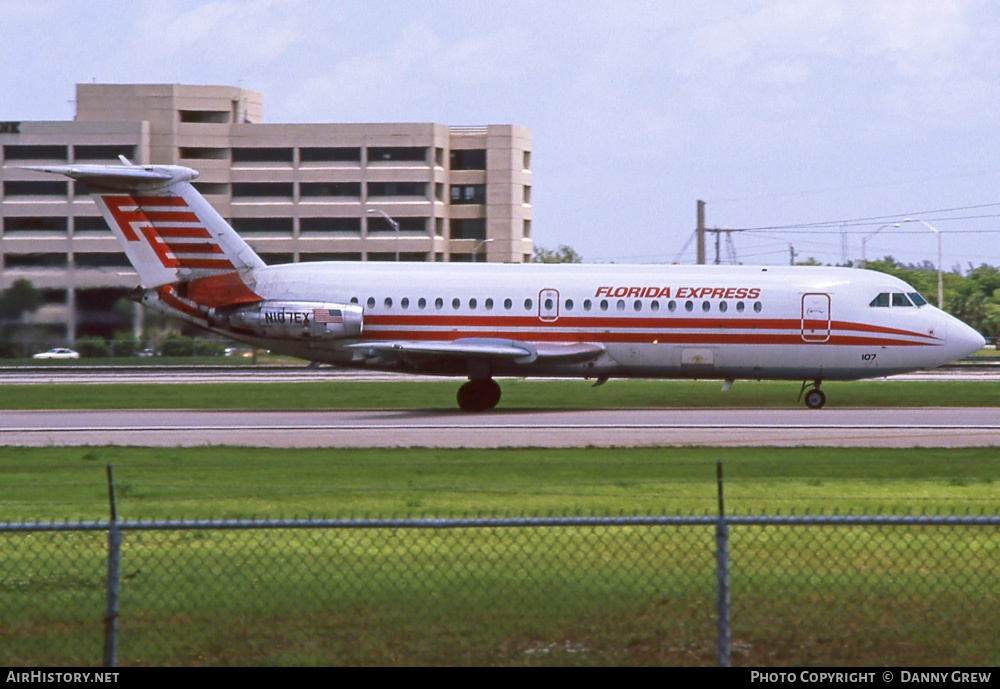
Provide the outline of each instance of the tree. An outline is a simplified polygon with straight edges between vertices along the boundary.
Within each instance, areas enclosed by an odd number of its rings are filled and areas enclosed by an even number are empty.
[[[560,263],[582,263],[582,257],[571,247],[567,245],[560,245],[556,250],[549,250],[537,245],[534,245],[530,263],[545,263],[549,264]]]
[[[0,321],[18,321],[22,319],[25,313],[34,312],[39,308],[42,302],[40,294],[31,282],[25,279],[18,279],[6,290],[0,293]]]

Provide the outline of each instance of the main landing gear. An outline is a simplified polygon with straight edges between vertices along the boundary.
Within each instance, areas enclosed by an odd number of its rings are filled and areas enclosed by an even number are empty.
[[[826,404],[826,395],[820,389],[821,380],[817,380],[811,383],[804,381],[801,389],[799,398],[803,400],[803,392],[805,392],[804,401],[806,406],[811,409],[820,409]],[[805,393],[811,384],[812,388]]]
[[[461,410],[468,412],[477,412],[492,409],[497,405],[501,397],[500,385],[491,378],[469,380],[459,388],[457,395],[457,401]]]

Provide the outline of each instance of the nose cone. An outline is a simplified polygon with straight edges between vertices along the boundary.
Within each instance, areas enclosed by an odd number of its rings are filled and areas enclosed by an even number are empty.
[[[985,345],[985,338],[975,330],[954,318],[948,327],[947,348],[952,360],[968,356],[982,349]]]

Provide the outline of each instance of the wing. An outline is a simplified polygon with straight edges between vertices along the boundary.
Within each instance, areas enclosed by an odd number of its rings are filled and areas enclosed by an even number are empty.
[[[369,358],[377,359],[384,363],[406,360],[417,363],[421,360],[436,359],[509,361],[518,364],[529,364],[535,361],[557,363],[577,363],[597,358],[605,351],[601,345],[590,343],[534,343],[494,338],[460,338],[453,341],[433,341],[429,342],[404,340],[390,341],[368,341],[347,346]]]

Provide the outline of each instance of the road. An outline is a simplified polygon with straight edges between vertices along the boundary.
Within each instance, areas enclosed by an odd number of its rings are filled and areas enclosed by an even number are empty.
[[[274,447],[399,447],[486,448],[511,447],[740,446],[956,447],[1000,446],[1000,408],[827,409],[816,411],[804,409],[756,410],[711,409],[531,410],[498,410],[474,415],[442,410],[220,411],[160,410],[0,411],[0,446],[97,445],[177,446],[226,445]]]

